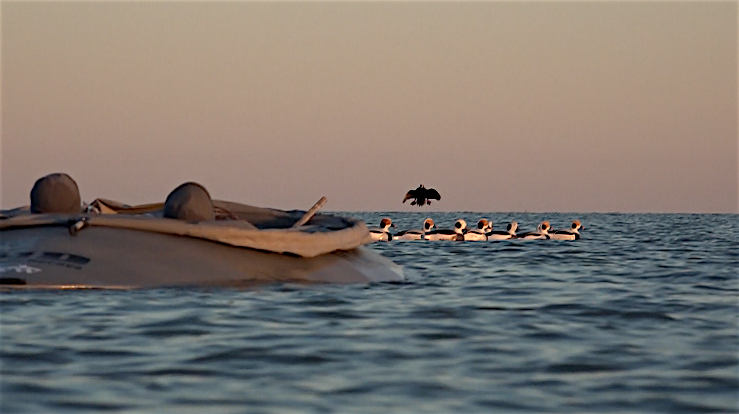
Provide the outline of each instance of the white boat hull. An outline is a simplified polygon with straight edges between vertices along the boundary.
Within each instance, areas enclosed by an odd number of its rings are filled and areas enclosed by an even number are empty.
[[[35,226],[3,230],[0,245],[0,286],[61,288],[74,287],[128,288],[170,286],[235,286],[274,282],[331,283],[365,283],[403,280],[402,268],[366,247],[337,251],[313,257],[302,257],[234,246],[196,238],[121,228],[89,226],[72,235],[66,226]]]

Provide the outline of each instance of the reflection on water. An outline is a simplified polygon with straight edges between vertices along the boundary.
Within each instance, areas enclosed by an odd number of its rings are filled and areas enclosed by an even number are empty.
[[[457,217],[474,224],[480,217],[493,218],[497,229],[516,219],[524,230],[533,230],[540,221],[548,218],[555,228],[566,228],[573,218],[582,220],[585,227],[580,241],[428,242],[376,243],[371,247],[405,267],[409,280],[405,283],[368,285],[270,285],[247,290],[221,289],[161,289],[122,291],[2,291],[0,412],[206,412],[210,413],[275,412],[626,412],[736,412],[739,398],[738,224],[737,215],[502,214],[432,213],[439,227],[450,227]],[[398,229],[419,227],[428,213],[353,214],[375,226],[383,216],[391,216]]]

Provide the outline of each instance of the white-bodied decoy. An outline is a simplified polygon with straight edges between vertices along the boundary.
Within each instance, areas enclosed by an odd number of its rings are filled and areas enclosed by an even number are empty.
[[[484,241],[488,240],[488,234],[492,229],[492,222],[487,219],[482,219],[478,220],[477,228],[469,231],[464,234],[464,241]]]
[[[516,238],[526,240],[531,240],[550,239],[550,234],[549,236],[548,232],[551,228],[549,221],[544,221],[537,227],[537,231],[518,234]]]
[[[579,230],[583,228],[581,222],[578,220],[574,220],[571,225],[570,229],[555,230],[549,233],[550,238],[556,240],[575,240],[580,239],[580,235]]]
[[[507,240],[511,239],[516,238],[516,232],[518,227],[518,223],[516,221],[512,221],[512,222],[508,224],[506,231],[495,231],[491,230],[488,234],[488,240]],[[492,229],[492,222],[491,227]]]
[[[383,218],[380,223],[380,228],[373,228],[369,230],[372,241],[391,241],[393,237],[389,230],[391,227],[395,227],[390,218]]]
[[[393,240],[419,240],[423,238],[424,234],[432,230],[436,226],[432,218],[428,218],[424,221],[422,229],[415,229],[405,230],[395,234],[393,237]]]
[[[462,219],[458,219],[455,223],[454,229],[447,229],[433,230],[428,232],[424,235],[424,239],[429,240],[435,241],[444,240],[453,240],[464,241],[464,235],[467,230],[467,226],[466,222]]]

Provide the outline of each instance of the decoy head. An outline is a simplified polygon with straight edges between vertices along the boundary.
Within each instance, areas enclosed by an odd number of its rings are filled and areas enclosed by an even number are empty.
[[[578,230],[583,228],[581,222],[578,220],[574,220],[571,226],[572,230]]]
[[[462,219],[458,219],[455,223],[454,227],[454,231],[459,234],[463,234],[467,229],[467,225],[466,221]]]
[[[518,227],[518,223],[515,221],[513,221],[508,224],[507,229],[508,233],[516,235],[515,234],[516,232]]]
[[[383,218],[380,223],[380,227],[383,229],[386,229],[390,227],[395,227],[390,218]]]
[[[539,226],[539,231],[546,233],[547,232],[551,229],[551,226],[549,222],[547,221],[543,221]]]
[[[492,230],[493,223],[487,219],[483,219],[478,220],[477,226],[478,230],[485,232]]]
[[[434,219],[428,218],[424,221],[423,227],[425,231],[428,231],[435,227],[435,224],[433,220]]]

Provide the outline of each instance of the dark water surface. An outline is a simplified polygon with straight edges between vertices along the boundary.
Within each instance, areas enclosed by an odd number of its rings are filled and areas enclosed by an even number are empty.
[[[125,413],[319,413],[624,412],[739,412],[739,215],[563,214],[461,213],[351,213],[376,226],[382,216],[391,216],[399,229],[418,228],[425,217],[432,216],[440,227],[450,227],[456,218],[465,218],[472,226],[483,216],[494,220],[499,230],[513,218],[527,231],[546,218],[557,228],[566,228],[573,218],[583,220],[583,238],[577,241],[477,242],[395,242],[374,244],[372,248],[405,267],[409,281],[401,284],[351,285],[270,285],[249,290],[176,288],[142,290],[0,291],[0,413],[120,412]]]

